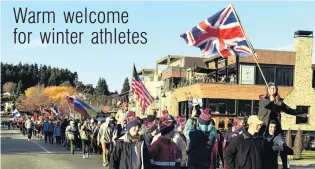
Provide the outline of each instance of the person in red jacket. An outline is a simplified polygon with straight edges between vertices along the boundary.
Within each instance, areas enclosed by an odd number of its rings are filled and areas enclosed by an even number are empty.
[[[152,167],[154,169],[179,169],[180,165],[181,153],[177,146],[172,140],[175,134],[174,128],[175,128],[174,124],[169,122],[170,123],[164,124],[162,125],[160,130],[161,134],[161,136],[153,143],[149,149],[149,151]]]

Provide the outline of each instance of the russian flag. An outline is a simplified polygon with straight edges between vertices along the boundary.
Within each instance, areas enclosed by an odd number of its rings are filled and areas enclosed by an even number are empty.
[[[55,104],[53,110],[54,108],[54,111],[58,117],[59,120],[61,120],[63,116],[61,111],[59,107],[58,108],[57,104]]]

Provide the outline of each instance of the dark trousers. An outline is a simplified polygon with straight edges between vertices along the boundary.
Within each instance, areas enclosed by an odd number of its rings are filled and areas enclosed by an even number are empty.
[[[47,143],[48,131],[45,131],[44,133],[44,137],[45,143]]]
[[[57,145],[61,145],[61,136],[56,136],[56,143]]]
[[[61,142],[65,142],[65,132],[63,131],[61,131]]]
[[[31,139],[32,135],[32,133],[33,129],[28,129],[28,139]]]
[[[97,144],[97,139],[92,139],[92,148],[94,153],[97,154],[98,151],[99,153],[99,146]]]
[[[77,149],[81,149],[82,147],[82,143],[80,138],[76,138],[78,139],[75,139],[75,146]]]
[[[26,134],[26,128],[23,127],[22,130],[23,136],[27,135]]]
[[[88,154],[89,154],[90,140],[82,140],[82,151],[83,155]]]
[[[53,137],[53,132],[48,132],[48,137],[50,145],[51,144],[53,144],[53,140],[54,142]],[[45,137],[45,141],[46,143],[46,139]]]

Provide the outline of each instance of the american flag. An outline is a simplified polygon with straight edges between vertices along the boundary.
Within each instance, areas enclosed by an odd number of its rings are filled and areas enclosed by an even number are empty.
[[[142,112],[143,114],[148,107],[154,100],[154,99],[150,94],[143,84],[137,73],[135,65],[134,64],[133,68],[132,89],[132,90],[136,96],[137,101],[139,102],[142,109]]]
[[[223,9],[214,15],[203,21],[193,28],[180,36],[190,45],[197,47],[201,49],[203,55],[220,55],[225,58],[235,55],[246,57],[252,55],[256,52],[249,47],[250,43],[247,39],[237,15],[231,3],[228,7]]]

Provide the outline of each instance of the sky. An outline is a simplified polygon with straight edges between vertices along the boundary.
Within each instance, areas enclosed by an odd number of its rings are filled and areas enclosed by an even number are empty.
[[[125,78],[131,76],[132,66],[134,62],[138,70],[144,68],[155,69],[156,61],[167,55],[201,56],[199,48],[188,46],[180,36],[180,35],[193,27],[203,20],[209,17],[227,6],[230,2],[208,2],[2,2],[1,11],[1,61],[9,63],[30,63],[45,64],[54,67],[67,68],[78,73],[79,80],[86,84],[91,84],[96,85],[99,78],[101,77],[105,78],[111,91],[115,90],[120,91]],[[298,30],[306,30],[315,31],[315,22],[309,19],[310,16],[315,16],[315,2],[232,2],[238,14],[245,31],[255,49],[265,49],[293,51],[293,40],[294,32]],[[115,24],[111,23],[99,24],[64,24],[63,11],[84,11],[85,7],[90,11],[127,11],[129,20],[127,24]],[[112,30],[116,27],[118,31],[126,32],[128,28],[132,32],[146,32],[147,44],[102,44],[94,45],[90,43],[91,32],[98,31],[105,28]],[[82,44],[70,45],[61,44],[57,45],[44,45],[40,43],[39,31],[51,31],[53,27],[57,31],[64,31],[67,29],[70,31],[84,32],[82,39]],[[36,24],[20,23],[16,23],[13,10],[14,7],[26,7],[30,10],[35,11],[54,11],[56,15],[56,23],[40,23]],[[18,32],[33,32],[31,38],[31,44],[25,45],[14,44],[14,36],[13,31],[16,27]],[[313,63],[315,63],[315,55],[313,49]]]

